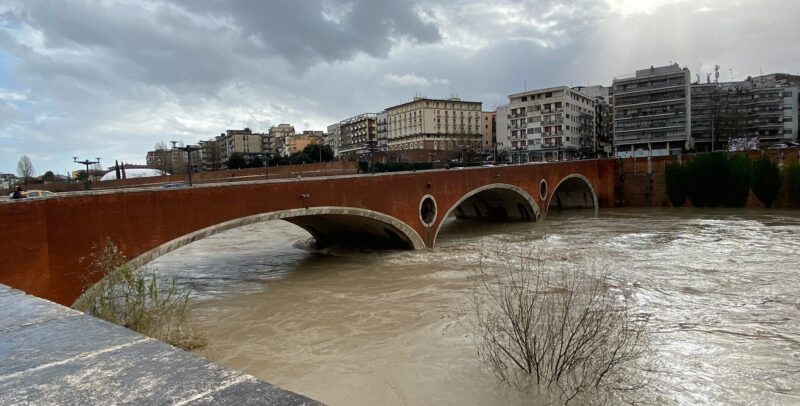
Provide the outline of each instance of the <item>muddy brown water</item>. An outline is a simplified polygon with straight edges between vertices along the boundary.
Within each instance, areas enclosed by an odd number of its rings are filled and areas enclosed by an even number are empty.
[[[499,383],[476,357],[475,346],[466,327],[473,274],[482,253],[500,246],[524,246],[543,239],[549,261],[598,261],[607,265],[611,280],[636,300],[637,311],[648,315],[652,332],[652,356],[657,362],[647,390],[638,395],[645,404],[800,404],[800,213],[788,211],[680,210],[643,209],[553,213],[544,221],[534,224],[481,224],[452,221],[442,231],[435,249],[418,251],[364,251],[344,249],[317,251],[308,248],[309,234],[287,222],[277,221],[251,225],[198,241],[159,259],[155,264],[163,275],[175,275],[197,300],[192,312],[193,323],[207,334],[210,345],[197,354],[331,405],[500,405],[536,404],[536,400]]]

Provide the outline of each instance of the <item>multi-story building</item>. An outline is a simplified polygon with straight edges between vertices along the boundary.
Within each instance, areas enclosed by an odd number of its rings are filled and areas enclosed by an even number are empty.
[[[146,157],[146,162],[148,167],[173,174],[186,172],[187,153],[185,151],[177,149],[157,149],[152,151],[148,151]]]
[[[195,152],[199,155],[195,158],[194,156],[192,160],[200,163],[200,169],[203,171],[214,171],[224,169],[224,161],[222,157],[222,149],[219,143],[214,139],[203,141],[199,141],[198,145],[202,148]]]
[[[414,98],[413,101],[385,109],[387,117],[387,146],[389,151],[417,149],[430,150],[443,150],[460,151],[462,154],[469,151],[478,151],[482,150],[481,113],[482,102],[475,102],[463,101],[457,98],[442,99]]]
[[[756,77],[749,77],[743,81],[720,83],[694,83],[691,88],[692,95],[691,108],[692,135],[695,140],[695,147],[698,152],[705,152],[719,150],[748,148],[797,140],[798,104],[798,91],[800,87],[800,76],[781,74],[772,74]]]
[[[660,67],[653,67],[636,71],[635,75],[615,78],[613,82],[613,96],[614,146],[616,157],[645,156],[663,156],[693,148],[693,141],[691,129],[691,92],[690,72],[688,68],[682,68],[677,64]]]
[[[270,140],[270,152],[282,156],[288,156],[284,147],[286,138],[288,136],[295,135],[295,128],[289,124],[279,124],[278,126],[274,126],[269,129],[268,137]]]
[[[565,86],[549,88],[509,95],[508,116],[508,124],[510,149],[515,151],[515,161],[522,162],[569,159],[585,155],[593,151],[595,102],[594,98]]]
[[[284,146],[286,153],[290,156],[295,153],[303,151],[308,145],[321,143],[324,133],[320,131],[305,130],[300,134],[289,135],[285,137]]]
[[[594,85],[590,86],[577,86],[572,88],[595,99],[594,129],[594,139],[590,141],[593,144],[591,149],[596,154],[587,154],[591,156],[606,157],[612,156],[613,152],[613,92],[611,87],[599,85]]]
[[[388,151],[388,126],[387,119],[388,115],[386,111],[384,111],[377,114],[377,151]]]
[[[328,126],[327,128],[326,145],[328,145],[332,148],[335,157],[339,157],[339,148],[341,143],[340,132],[340,123],[336,123]]]
[[[482,148],[482,152],[494,154],[496,151],[497,134],[496,117],[497,113],[495,111],[491,112],[482,112],[481,115]]]
[[[496,110],[496,139],[497,161],[500,162],[511,162],[513,156],[517,151],[511,146],[510,137],[508,111],[508,105],[498,106]]]
[[[339,123],[339,127],[340,143],[338,152],[340,157],[353,157],[376,151],[377,145],[377,114],[365,113],[360,115],[344,120]]]
[[[215,138],[216,143],[220,147],[221,157],[223,162],[228,161],[231,155],[235,153],[241,154],[248,161],[255,158],[263,156],[263,143],[262,134],[252,132],[248,127],[243,130],[228,130]]]

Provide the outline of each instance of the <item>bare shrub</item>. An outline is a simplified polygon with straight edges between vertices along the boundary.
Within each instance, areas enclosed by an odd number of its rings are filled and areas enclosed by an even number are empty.
[[[205,337],[189,327],[188,315],[190,304],[188,292],[181,290],[177,285],[174,276],[167,286],[160,286],[156,275],[153,269],[142,269],[137,271],[127,264],[125,256],[111,240],[107,239],[101,246],[95,246],[94,252],[87,259],[89,263],[89,275],[84,282],[87,287],[82,297],[73,307],[88,314],[187,350],[203,347],[206,343]],[[102,277],[99,282],[91,286],[89,281]]]
[[[609,287],[606,274],[592,264],[583,267],[564,265],[566,261],[547,261],[545,251],[540,247],[529,252],[513,253],[506,248],[492,257],[482,257],[472,301],[474,316],[472,329],[479,356],[501,381],[524,390],[535,389],[546,403],[552,401],[568,403],[583,394],[592,393],[597,399],[617,391],[632,391],[643,385],[644,379],[632,379],[631,370],[636,368],[636,361],[641,359],[648,347],[646,321],[632,312],[632,304]],[[548,267],[548,262],[559,264]]]

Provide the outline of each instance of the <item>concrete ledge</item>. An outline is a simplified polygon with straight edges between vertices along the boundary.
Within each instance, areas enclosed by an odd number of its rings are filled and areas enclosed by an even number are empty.
[[[161,342],[51,302],[30,296],[0,284],[0,404],[75,405],[106,404],[225,405],[320,405],[317,402],[216,364]]]

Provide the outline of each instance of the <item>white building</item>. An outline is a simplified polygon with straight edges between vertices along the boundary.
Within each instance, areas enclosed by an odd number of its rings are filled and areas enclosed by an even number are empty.
[[[689,69],[674,64],[661,67],[653,67],[636,71],[635,75],[615,78],[613,82],[614,105],[613,110],[614,134],[614,145],[616,157],[647,156],[663,156],[671,154],[678,154],[685,150],[693,149],[694,145],[691,133],[691,85]]]
[[[595,103],[594,98],[565,86],[529,91],[510,95],[506,115],[507,119],[508,141],[501,140],[501,124],[500,109],[498,109],[497,125],[498,129],[498,149],[502,146],[512,157],[512,162],[546,161],[568,159],[584,155],[593,147],[594,131]]]

